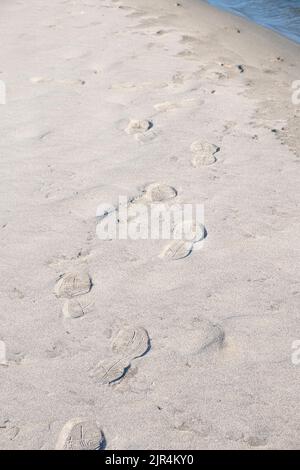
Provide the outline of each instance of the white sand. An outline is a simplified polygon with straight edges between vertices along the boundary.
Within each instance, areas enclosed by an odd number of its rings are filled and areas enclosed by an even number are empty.
[[[0,3],[1,78],[7,85],[7,105],[1,105],[1,288],[0,339],[6,344],[8,365],[0,365],[0,449],[53,449],[64,423],[78,417],[96,419],[105,434],[108,449],[299,448],[299,367],[291,363],[292,342],[300,338],[299,309],[300,290],[299,267],[299,108],[291,102],[291,81],[300,79],[299,46],[257,26],[196,1],[180,0],[181,6],[170,0],[126,0],[22,1],[12,0]],[[166,242],[160,241],[100,241],[96,236],[96,210],[100,203],[115,203],[120,195],[135,196],[143,185],[158,181],[176,188],[180,201],[204,204],[207,236],[203,249],[183,259],[169,262],[158,257]],[[110,340],[122,327],[145,327],[151,339],[151,349],[142,357],[135,358],[123,379],[112,385],[100,385],[89,374],[99,361],[112,357]],[[86,314],[77,318],[64,318],[61,312],[65,301],[52,293],[58,276],[70,271],[89,272],[93,282]],[[192,166],[190,145],[199,139],[219,146],[216,163],[204,167]],[[130,119],[150,120],[154,127],[138,139],[124,131]]]

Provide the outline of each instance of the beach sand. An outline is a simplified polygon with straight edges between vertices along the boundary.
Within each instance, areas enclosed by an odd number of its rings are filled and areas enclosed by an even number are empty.
[[[292,344],[300,339],[299,218],[299,136],[300,106],[292,103],[292,81],[300,80],[299,45],[247,21],[218,10],[200,1],[138,0],[8,1],[0,3],[1,79],[6,85],[6,105],[0,105],[1,121],[1,280],[0,341],[6,354],[0,366],[0,449],[50,449],[63,445],[58,437],[67,422],[81,418],[100,426],[108,449],[299,449],[299,367],[292,359]],[[135,198],[151,183],[162,183],[176,189],[178,202],[204,205],[207,236],[201,249],[180,260],[159,258],[166,240],[100,240],[96,234],[96,214],[99,204],[116,204],[120,195]],[[204,166],[190,146],[195,142],[207,142],[219,148],[214,163]],[[101,364],[114,369],[117,355],[122,355],[123,377],[110,384],[101,379]],[[150,122],[152,127],[137,134],[127,127],[131,119]],[[83,294],[68,301],[59,295],[72,296],[75,288]],[[133,342],[124,349],[127,336],[133,335]]]

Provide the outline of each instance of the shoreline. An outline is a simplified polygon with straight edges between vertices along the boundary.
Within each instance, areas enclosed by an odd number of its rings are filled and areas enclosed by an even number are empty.
[[[185,24],[199,31],[200,26],[205,28],[216,29],[223,26],[225,21],[227,26],[232,26],[243,27],[248,38],[254,37],[258,46],[262,42],[268,47],[274,47],[274,40],[277,47],[284,49],[288,46],[297,51],[300,47],[299,43],[283,35],[279,32],[259,24],[249,18],[235,14],[235,13],[210,4],[203,0],[184,0],[179,8],[183,18],[173,17],[174,24],[178,26]],[[175,8],[175,3],[171,0],[164,0],[164,4],[160,5],[154,1],[144,0],[142,6],[143,10],[155,12],[156,11],[169,11]],[[129,0],[128,5],[134,5],[137,9],[139,4],[137,0]],[[203,13],[206,17],[205,25],[198,23]],[[257,51],[262,54],[264,51]]]
[[[250,16],[248,16],[237,9],[234,8],[229,6],[227,7],[223,7],[220,5],[215,5],[209,2],[210,4],[223,11],[227,11],[235,16],[241,17],[253,23],[261,26],[278,34],[283,37],[284,37],[297,44],[299,44],[300,43],[300,39],[299,34],[293,33],[284,32],[283,29],[278,28],[256,20]]]
[[[0,203],[2,250],[1,295],[2,299],[0,339],[7,355],[0,365],[1,392],[0,449],[51,449],[63,447],[67,432],[83,418],[107,449],[299,449],[298,422],[295,412],[299,399],[297,366],[292,360],[292,346],[299,337],[299,207],[300,105],[292,102],[292,83],[300,79],[299,45],[272,31],[198,1],[144,0],[81,0],[66,2],[55,0],[41,6],[39,0],[32,0],[29,5],[14,1],[0,7],[0,35],[3,43],[0,79],[7,85],[6,104],[0,106],[3,139],[1,145],[2,194]],[[172,259],[163,239],[101,241],[96,235],[99,205],[116,205],[120,196],[147,204],[155,198],[182,204],[202,204],[206,236],[201,250],[191,249],[184,258]],[[103,379],[103,369],[111,367],[116,376],[109,384]],[[116,355],[120,353],[125,370],[115,368]],[[138,346],[129,339],[139,337]]]

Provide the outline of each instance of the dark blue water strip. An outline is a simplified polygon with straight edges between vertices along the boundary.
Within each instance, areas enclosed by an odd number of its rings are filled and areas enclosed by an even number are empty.
[[[216,0],[206,0],[211,4],[239,15],[252,20],[261,25],[274,30],[294,41],[300,43],[300,0]]]

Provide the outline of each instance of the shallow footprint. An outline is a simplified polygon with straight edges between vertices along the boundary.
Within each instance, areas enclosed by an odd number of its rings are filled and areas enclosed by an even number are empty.
[[[165,184],[157,183],[152,183],[146,187],[145,193],[145,197],[148,201],[155,202],[160,202],[171,199],[177,196],[177,192],[175,188],[172,187]]]
[[[191,144],[190,150],[194,153],[192,160],[192,164],[194,167],[210,165],[217,161],[215,154],[221,149],[215,145],[208,142],[205,142],[198,140]]]
[[[147,332],[143,327],[132,328],[127,328],[121,329],[115,338],[112,343],[112,350],[116,353],[125,357],[130,361],[143,355],[148,351],[149,347],[149,337]]]
[[[85,83],[85,81],[81,79],[58,79],[60,80],[55,80],[55,83],[65,85],[84,85]]]
[[[225,337],[225,333],[223,329],[220,325],[214,323],[204,318],[199,318],[194,324],[194,330],[197,334],[198,348],[197,346],[196,352],[202,352],[207,349],[212,347],[214,345],[219,348],[223,346],[224,341]]]
[[[126,133],[131,135],[134,134],[143,133],[147,131],[151,128],[153,127],[153,125],[150,121],[146,120],[139,120],[131,119],[129,123],[125,130]]]
[[[66,423],[63,427],[59,435],[55,448],[57,450],[99,450],[104,448],[105,442],[104,434],[95,421],[81,418],[74,418]]]
[[[182,240],[174,240],[168,244],[163,250],[161,254],[159,256],[160,258],[164,258],[172,260],[176,260],[184,258],[188,256],[192,252],[193,248],[193,243],[188,241]]]
[[[166,101],[168,102],[163,102],[155,104],[154,107],[157,111],[161,112],[165,112],[171,109],[174,109],[178,107],[178,104],[174,102]]]
[[[57,282],[55,286],[54,291],[57,297],[65,297],[70,298],[81,295],[86,294],[91,290],[92,286],[92,282],[90,276],[86,272],[80,273],[71,272],[63,275],[61,277]]]
[[[136,133],[134,136],[135,140],[143,144],[151,142],[159,135],[158,132],[155,132],[151,130],[145,133]]]
[[[81,298],[77,298],[67,299],[64,304],[62,310],[64,317],[69,318],[78,318],[83,316],[91,310],[94,304],[94,303],[91,299],[87,299],[85,296]]]
[[[34,77],[30,78],[30,82],[35,84],[38,83],[43,83],[50,82],[53,80],[49,78],[36,76],[37,77]]]
[[[174,227],[173,232],[174,239],[178,240],[179,239],[189,241],[195,243],[204,239],[205,237],[205,228],[203,224],[197,223],[193,220],[187,220],[179,223]]]
[[[223,347],[225,338],[225,332],[221,326],[210,321],[205,318],[198,318],[193,321],[191,325],[186,325],[186,328],[175,327],[170,333],[169,341],[172,349],[184,356],[199,356],[205,353],[216,351],[218,351]]]

